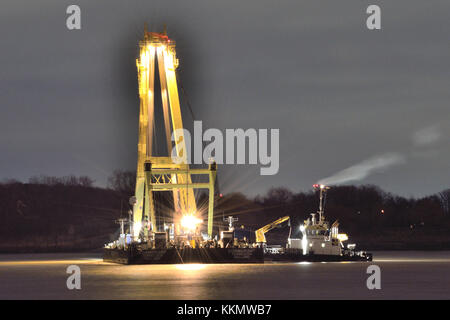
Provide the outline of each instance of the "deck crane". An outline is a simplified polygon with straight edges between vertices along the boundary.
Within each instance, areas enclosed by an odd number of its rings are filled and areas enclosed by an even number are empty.
[[[266,240],[265,233],[273,229],[284,222],[290,219],[290,217],[288,216],[284,216],[274,221],[255,231],[256,239],[256,243],[260,245],[265,244]]]

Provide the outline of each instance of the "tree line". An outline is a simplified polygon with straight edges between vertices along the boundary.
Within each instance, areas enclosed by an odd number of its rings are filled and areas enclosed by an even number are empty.
[[[134,195],[135,181],[135,172],[116,170],[109,179],[107,188],[94,187],[94,181],[86,176],[51,177],[47,176],[31,177],[27,183],[11,180],[0,182],[0,230],[6,239],[0,244],[0,249],[13,246],[19,242],[24,246],[40,245],[45,250],[56,248],[90,248],[100,247],[105,243],[117,236],[118,228],[117,219],[127,217],[131,208],[128,202],[129,197]],[[346,185],[332,187],[327,193],[325,208],[325,216],[329,222],[339,221],[341,230],[368,247],[375,247],[381,243],[386,243],[385,247],[425,243],[440,247],[450,248],[450,188],[432,195],[417,198],[400,196],[384,191],[374,185]],[[215,195],[215,217],[214,224],[216,232],[227,227],[224,217],[233,216],[239,218],[234,227],[251,232],[280,217],[287,215],[291,217],[291,228],[275,230],[267,237],[269,241],[282,242],[290,231],[293,237],[299,232],[298,226],[318,209],[319,194],[314,190],[294,192],[286,188],[279,187],[269,189],[265,194],[254,197],[249,197],[241,193],[219,194]],[[155,207],[162,223],[170,220],[173,210],[172,194],[168,192],[157,192]],[[199,212],[206,220],[208,204],[208,196],[205,192],[197,195],[197,205]]]

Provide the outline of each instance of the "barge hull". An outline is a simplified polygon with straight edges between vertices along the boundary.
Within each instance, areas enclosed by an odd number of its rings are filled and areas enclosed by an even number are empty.
[[[167,249],[153,249],[141,250],[130,248],[128,250],[112,249],[104,249],[103,261],[124,264],[171,264],[194,263],[261,263],[264,261],[263,250],[258,248],[247,249],[233,248],[228,249],[218,248],[197,248],[177,249],[173,248]]]
[[[327,262],[350,261],[371,261],[373,257],[369,254],[365,255],[303,255],[301,250],[295,251],[291,251],[281,254],[266,254],[262,248],[195,248],[177,249],[173,248],[167,249],[150,249],[142,250],[130,246],[127,250],[104,248],[103,261],[107,262],[123,264],[172,264],[195,263],[253,263],[276,262]]]

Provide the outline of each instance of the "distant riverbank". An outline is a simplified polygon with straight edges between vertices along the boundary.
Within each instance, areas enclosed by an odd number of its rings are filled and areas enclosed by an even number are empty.
[[[412,236],[407,239],[401,237],[397,237],[382,235],[374,237],[351,237],[347,243],[356,243],[356,249],[368,251],[388,250],[399,251],[404,250],[437,251],[450,250],[450,236],[446,237],[442,236],[418,235]],[[31,239],[14,242],[3,242],[0,246],[0,253],[6,253],[10,254],[17,253],[60,253],[83,252],[101,252],[104,244],[110,241],[108,237],[102,236],[97,237],[80,239],[76,241],[71,241],[60,239],[58,242],[41,239],[33,241]],[[283,241],[278,242],[270,244],[281,244]]]

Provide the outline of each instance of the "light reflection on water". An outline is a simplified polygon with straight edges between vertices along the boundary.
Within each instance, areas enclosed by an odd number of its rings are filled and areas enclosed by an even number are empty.
[[[177,264],[179,265],[175,265],[175,268],[180,270],[189,271],[195,271],[200,270],[205,268],[207,266],[204,264]]]
[[[373,262],[329,263],[302,262],[298,263],[234,264],[122,265],[102,262],[98,257],[80,254],[59,254],[33,255],[0,255],[0,271],[2,281],[0,288],[0,299],[36,298],[45,299],[212,299],[410,299],[427,298],[450,299],[450,279],[447,275],[450,265],[450,252],[375,252]],[[66,267],[72,264],[80,265],[82,275],[82,290],[75,292],[67,290],[65,286],[67,278]],[[366,286],[367,267],[372,264],[380,266],[382,274],[382,290],[368,290]]]

